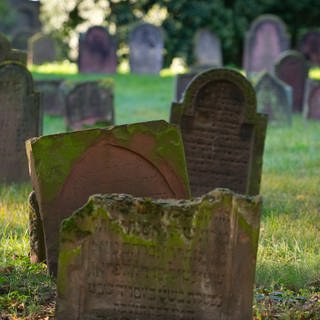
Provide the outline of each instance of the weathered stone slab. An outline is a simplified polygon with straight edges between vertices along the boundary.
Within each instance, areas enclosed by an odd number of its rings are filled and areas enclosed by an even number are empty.
[[[206,29],[201,29],[196,33],[194,42],[194,53],[196,61],[196,66],[201,67],[207,67],[207,68],[215,66],[221,67],[223,64],[222,54],[221,47],[220,39],[213,33]]]
[[[178,102],[180,101],[188,85],[194,77],[195,77],[196,73],[186,73],[184,74],[177,74],[176,77],[175,96],[175,101]]]
[[[114,101],[112,80],[102,80],[90,81],[76,84],[72,83],[68,83],[71,89],[66,96],[66,107],[65,120],[69,130],[78,130],[85,127],[96,126],[106,126],[114,124]],[[64,85],[68,87],[68,84]]]
[[[192,195],[199,196],[217,187],[224,187],[243,194],[259,194],[263,153],[267,122],[267,116],[256,113],[256,99],[255,92],[249,81],[239,73],[230,69],[211,69],[196,76],[188,86],[181,103],[173,103],[171,110],[171,122],[180,125],[185,149],[188,170]]]
[[[57,320],[93,320],[104,319],[175,320],[252,319],[252,302],[261,205],[260,197],[246,197],[234,194],[228,190],[217,189],[200,198],[193,200],[156,200],[137,198],[126,195],[96,195],[91,197],[86,205],[62,223],[60,234],[60,246],[58,280]]]
[[[293,111],[298,112],[302,112],[303,106],[305,88],[305,84],[308,77],[308,67],[305,59],[302,54],[294,50],[290,50],[283,53],[279,58],[275,65],[275,72],[277,77],[292,87],[293,93]]]
[[[262,15],[255,19],[252,23],[249,30],[246,35],[245,40],[243,61],[243,65],[246,72],[247,76],[252,76],[262,71],[266,71],[273,73],[274,64],[281,52],[286,51],[289,47],[289,37],[286,30],[286,27],[282,20],[276,16],[272,15]]]
[[[158,27],[148,23],[144,23],[137,26],[131,31],[129,39],[129,48],[130,52],[129,59],[130,69],[132,73],[143,74],[159,74],[162,68],[163,60],[163,52],[164,42],[162,30]]]
[[[41,93],[41,100],[42,106],[44,113],[50,115],[61,116],[65,114],[65,97],[61,87],[62,80],[39,80],[35,82],[35,87],[37,91]]]
[[[78,66],[79,72],[86,73],[115,73],[117,67],[116,44],[113,38],[109,35],[108,31],[104,28],[99,26],[90,27],[85,34],[80,36],[79,41],[79,49]]]
[[[304,112],[304,117],[307,119],[313,119],[320,120],[320,81],[308,80],[307,84],[306,95],[305,93]]]
[[[28,61],[32,64],[36,65],[40,65],[44,63],[52,62],[57,60],[57,52],[56,43],[54,39],[49,35],[44,34],[40,33],[37,33],[31,37],[28,41]]]
[[[27,61],[27,57],[26,53],[18,50],[12,49],[9,41],[4,35],[0,33],[0,63],[4,62],[5,61],[12,61],[21,63],[26,66]]]
[[[29,161],[32,184],[38,201],[43,225],[46,245],[46,256],[50,274],[56,274],[58,248],[58,229],[61,221],[85,203],[90,195],[98,193],[127,193],[137,196],[148,196],[154,198],[189,198],[189,188],[182,142],[178,128],[168,124],[164,121],[148,122],[114,127],[107,129],[94,129],[55,135],[45,136],[28,140],[26,144]]]
[[[268,72],[264,72],[259,78],[256,84],[255,83],[255,88],[257,99],[258,112],[266,113],[270,122],[276,125],[291,125],[292,105],[292,88],[288,85]]]
[[[35,33],[33,30],[29,29],[19,29],[13,33],[11,41],[13,49],[14,48],[20,50],[27,51],[28,49],[28,42],[34,34]]]
[[[27,158],[25,152],[24,142],[29,138],[41,134],[42,120],[39,101],[39,94],[34,92],[32,76],[25,66],[19,63],[9,62],[0,63],[0,130],[1,134],[0,141],[0,152],[1,156],[0,173],[0,183],[20,182],[29,180]]]
[[[319,31],[313,30],[315,31],[310,31],[305,34],[301,39],[299,43],[299,50],[304,56],[307,61],[314,65],[320,65],[320,31]]]

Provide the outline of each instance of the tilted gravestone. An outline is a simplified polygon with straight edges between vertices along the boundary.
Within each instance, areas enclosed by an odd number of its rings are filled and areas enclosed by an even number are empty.
[[[49,35],[38,33],[31,37],[28,41],[28,56],[29,54],[28,60],[31,64],[38,65],[45,63],[56,61],[57,57],[57,49],[55,40]]]
[[[26,65],[27,61],[27,56],[25,52],[11,48],[11,45],[7,38],[2,34],[0,32],[0,63],[4,62],[5,61],[11,61],[18,62],[24,65]]]
[[[154,200],[123,195],[97,195],[90,197],[87,204],[62,223],[60,238],[59,266],[57,284],[58,293],[57,304],[57,320],[110,319],[114,320],[127,319],[152,320],[160,319],[175,320],[252,319],[252,302],[261,206],[261,197],[246,197],[234,194],[227,189],[217,189],[199,198],[192,200]]]
[[[298,112],[302,112],[303,106],[305,88],[305,84],[308,77],[308,67],[305,59],[302,54],[296,51],[290,50],[283,53],[279,58],[275,65],[275,73],[277,77],[292,87],[293,97],[293,111]]]
[[[66,106],[65,119],[68,130],[78,130],[85,127],[96,126],[106,126],[114,124],[114,104],[112,83],[107,80],[98,80],[94,81],[90,81],[76,84],[70,83],[71,89],[66,95]]]
[[[28,169],[28,164],[24,146],[25,140],[31,137],[39,135],[41,132],[42,121],[39,100],[39,94],[34,92],[32,76],[25,66],[20,63],[8,62],[0,63],[0,133],[1,131],[0,146],[1,161],[0,168],[0,183],[20,182],[29,180]]]
[[[230,69],[211,69],[196,76],[188,86],[181,103],[173,103],[171,110],[171,122],[180,125],[185,149],[188,170],[192,195],[199,196],[217,187],[224,187],[243,194],[259,194],[263,153],[267,122],[267,116],[256,113],[256,98],[254,90],[249,81],[239,73]]]
[[[201,29],[196,33],[194,43],[194,53],[196,64],[196,66],[201,67],[205,67],[222,66],[223,63],[220,40],[215,34],[206,29]]]
[[[130,69],[132,73],[143,74],[159,74],[162,68],[163,60],[163,52],[164,42],[162,30],[158,27],[148,23],[144,23],[137,26],[131,31],[129,39],[129,47],[130,53],[129,57]]]
[[[110,36],[108,32],[105,28],[99,26],[90,27],[85,34],[80,36],[79,41],[79,49],[78,66],[79,72],[86,73],[116,73],[117,64],[116,45],[114,39]]]
[[[180,101],[183,96],[184,92],[188,85],[194,77],[195,77],[196,73],[186,73],[184,74],[177,74],[176,76],[175,95],[175,101],[178,102]]]
[[[304,56],[307,61],[314,65],[320,65],[320,31],[309,31],[302,37],[299,43],[299,50]]]
[[[243,65],[246,72],[247,76],[252,76],[262,71],[267,71],[271,73],[273,72],[274,64],[281,52],[286,51],[289,47],[289,38],[286,31],[286,26],[280,18],[272,15],[261,15],[252,22],[250,29],[247,33],[245,39],[243,61]]]
[[[291,125],[292,105],[292,88],[288,85],[268,72],[264,72],[259,78],[255,84],[255,88],[257,99],[257,106],[258,112],[260,112],[268,114],[269,122],[279,125]]]
[[[188,198],[190,194],[181,137],[178,128],[163,121],[154,121],[113,127],[109,129],[93,129],[47,136],[31,139],[26,142],[30,168],[31,181],[39,204],[41,218],[43,223],[48,269],[51,274],[56,274],[58,250],[58,231],[60,222],[85,203],[90,195],[98,193],[127,193],[137,196],[147,196],[155,198]]]
[[[65,97],[61,87],[62,80],[36,80],[35,83],[35,87],[37,91],[41,93],[41,100],[42,106],[44,113],[49,114],[47,115],[61,116],[65,114]]]
[[[307,83],[307,87],[305,96],[304,107],[304,111],[303,111],[305,119],[313,119],[320,120],[320,81],[310,80]]]

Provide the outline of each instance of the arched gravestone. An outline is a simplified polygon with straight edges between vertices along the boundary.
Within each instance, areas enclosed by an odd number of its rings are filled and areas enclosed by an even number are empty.
[[[320,31],[309,31],[302,37],[299,43],[299,50],[304,56],[306,60],[312,64],[316,65],[320,65]]]
[[[223,64],[220,39],[213,33],[206,29],[201,29],[196,33],[194,41],[194,54],[196,62],[196,67],[205,67],[222,66]]]
[[[289,37],[286,30],[286,27],[282,20],[275,16],[271,15],[261,15],[252,22],[250,29],[247,33],[245,39],[243,62],[243,65],[247,76],[251,76],[265,70],[272,73],[273,71],[274,64],[281,52],[286,51],[289,47]]]
[[[21,64],[13,62],[0,63],[0,133],[1,131],[0,146],[1,161],[0,168],[0,182],[5,183],[20,182],[29,180],[28,169],[28,164],[26,156],[24,142],[29,138],[41,134],[41,117],[39,99],[39,94],[33,91],[33,82],[32,77],[26,67]]]
[[[26,65],[27,61],[27,56],[25,52],[11,48],[11,45],[7,38],[2,34],[0,32],[0,63],[6,61],[11,61],[18,62],[24,65]]]
[[[248,80],[239,73],[230,69],[212,69],[197,75],[187,87],[182,103],[173,103],[171,111],[171,122],[180,125],[184,144],[192,196],[199,196],[217,187],[224,187],[243,194],[259,194],[263,153],[267,122],[267,116],[256,113],[256,98],[254,90]]]
[[[268,114],[269,122],[274,124],[285,125],[291,125],[292,103],[292,88],[288,85],[287,85],[282,81],[265,71],[259,78],[255,85],[255,89],[257,98],[257,102],[258,112],[264,113]]]
[[[95,26],[88,29],[88,30],[85,34],[80,36],[79,41],[79,51],[78,64],[79,72],[86,73],[115,73],[117,65],[116,46],[114,39],[112,38],[104,27]]]
[[[308,77],[308,67],[306,61],[301,53],[296,51],[290,50],[283,53],[279,58],[275,65],[275,73],[277,77],[292,87],[293,93],[293,111],[298,112],[302,112],[303,106],[305,88],[305,84]]]
[[[50,36],[45,34],[39,33],[37,33],[30,38],[28,42],[28,61],[33,64],[35,65],[39,65],[44,63],[51,62],[55,61],[57,59],[56,44],[54,39]]]
[[[77,84],[66,94],[66,104],[65,121],[68,129],[77,130],[87,127],[97,125],[103,126],[114,125],[114,105],[112,84],[103,82],[98,80],[96,81],[90,81]]]
[[[31,180],[39,206],[41,219],[43,223],[46,252],[46,258],[49,272],[55,275],[57,270],[58,242],[58,229],[62,219],[69,217],[74,211],[84,205],[90,195],[98,193],[126,193],[138,196],[145,196],[155,198],[171,198],[184,199],[190,196],[189,187],[182,142],[178,128],[163,121],[154,121],[113,127],[106,129],[95,129],[45,136],[28,140],[26,145],[30,168]]]
[[[309,80],[307,84],[307,88],[305,97],[304,108],[304,117],[307,119],[313,119],[320,120],[320,81]]]
[[[132,73],[143,74],[159,74],[162,68],[163,58],[163,49],[164,43],[162,30],[158,27],[148,23],[144,23],[137,26],[131,31],[129,39],[129,45],[130,55],[129,57],[130,69]]]

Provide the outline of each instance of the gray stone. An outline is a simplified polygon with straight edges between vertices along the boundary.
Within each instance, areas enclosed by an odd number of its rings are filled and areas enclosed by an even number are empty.
[[[245,320],[252,319],[252,301],[260,218],[261,204],[260,197],[246,197],[234,194],[228,190],[217,189],[199,198],[192,200],[152,200],[148,198],[135,198],[128,195],[96,195],[91,197],[87,204],[62,223],[60,231],[60,247],[57,286],[57,320],[119,320],[128,319],[151,320],[206,320],[221,319],[230,320],[241,319]]]
[[[211,67],[215,66],[222,67],[223,63],[220,40],[215,34],[206,29],[202,29],[197,32],[195,37],[194,52],[195,57],[196,61],[196,66],[201,67]]]
[[[57,49],[55,40],[49,35],[44,34],[40,33],[37,33],[30,38],[28,42],[28,52],[29,58],[28,56],[29,63],[36,65],[40,65],[44,63],[53,62],[57,60]]]
[[[290,50],[282,53],[279,57],[275,65],[275,73],[279,79],[286,83],[292,87],[293,95],[293,111],[301,113],[303,108],[304,95],[305,89],[305,84],[308,77],[308,67],[305,59],[302,54],[297,51]]]
[[[184,92],[188,85],[194,77],[195,77],[196,73],[185,73],[183,74],[177,74],[176,76],[175,95],[175,101],[178,102],[180,101],[183,96]]]
[[[255,85],[255,89],[257,98],[257,102],[258,112],[264,113],[268,114],[269,122],[276,125],[291,125],[292,105],[292,88],[288,85],[268,72],[264,72],[259,78]]]
[[[273,73],[274,64],[281,53],[289,48],[289,37],[286,30],[286,26],[281,19],[273,15],[262,15],[255,19],[252,23],[249,30],[246,35],[245,40],[243,60],[243,66],[247,75],[251,77],[262,71],[266,71]]]
[[[55,116],[63,116],[65,113],[65,96],[63,91],[61,87],[62,80],[36,80],[35,83],[35,87],[37,91],[41,93],[41,103],[44,113]]]
[[[0,63],[7,61],[11,61],[18,62],[24,65],[26,65],[27,61],[27,57],[26,53],[19,50],[12,49],[11,46],[10,42],[8,40],[4,35],[0,33]]]
[[[32,184],[39,204],[41,219],[43,225],[47,260],[49,273],[55,275],[57,270],[58,244],[58,233],[60,222],[86,203],[90,195],[98,193],[127,193],[136,196],[146,196],[154,198],[188,198],[190,194],[182,142],[178,128],[163,121],[154,121],[113,127],[106,129],[93,129],[67,133],[44,136],[28,140],[26,144]]]
[[[231,69],[211,69],[196,76],[188,86],[181,103],[173,103],[171,110],[171,122],[180,125],[185,149],[188,170],[192,195],[199,196],[217,187],[225,187],[239,193],[255,195],[259,193],[265,136],[267,123],[267,116],[256,112],[256,99],[255,92],[249,81],[239,73]]]
[[[129,39],[129,45],[130,55],[129,57],[130,69],[132,73],[143,74],[159,74],[162,68],[163,58],[163,49],[164,43],[162,30],[154,25],[148,23],[144,23],[137,26],[131,31]]]
[[[24,144],[27,139],[40,134],[42,125],[42,115],[39,102],[39,94],[34,92],[32,76],[23,64],[8,61],[0,64],[0,133],[1,131],[0,146],[1,161],[0,168],[0,182],[5,183],[29,181],[28,164]]]

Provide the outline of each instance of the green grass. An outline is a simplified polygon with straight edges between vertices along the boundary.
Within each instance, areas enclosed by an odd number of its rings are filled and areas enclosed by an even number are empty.
[[[300,115],[294,115],[292,127],[280,128],[269,126],[267,136],[264,157],[261,191],[264,199],[258,255],[256,279],[257,291],[257,299],[255,303],[256,319],[274,319],[276,314],[281,319],[320,319],[317,315],[312,316],[312,312],[320,315],[319,304],[316,292],[320,292],[320,199],[319,195],[320,185],[320,122],[303,120]],[[0,191],[0,317],[1,320],[1,308],[6,312],[21,318],[33,319],[33,315],[44,312],[42,305],[50,306],[54,292],[54,284],[45,274],[44,265],[31,266],[28,262],[28,217],[27,198],[31,188],[30,184],[21,185],[1,186]],[[174,80],[172,74],[161,77],[153,76],[137,76],[126,74],[118,74],[113,76],[115,87],[116,124],[120,124],[141,121],[160,119],[168,120],[171,101],[173,96]],[[44,117],[44,134],[65,131],[63,119],[58,117]],[[70,79],[90,79],[104,76],[89,75],[81,77],[63,69],[48,76],[52,78],[63,77]],[[34,78],[49,78],[46,73],[34,72]],[[30,281],[30,290],[25,282]],[[281,293],[274,293],[277,289]],[[261,296],[265,297],[260,301]],[[298,298],[302,295],[303,299]]]

